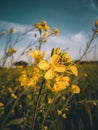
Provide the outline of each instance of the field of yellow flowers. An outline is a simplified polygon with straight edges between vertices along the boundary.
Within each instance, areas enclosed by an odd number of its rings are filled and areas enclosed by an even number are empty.
[[[98,62],[74,62],[71,58],[68,53],[63,51],[59,48],[53,48],[50,53],[50,59],[45,58],[46,52],[41,51],[42,46],[47,42],[48,38],[52,36],[56,36],[59,34],[59,30],[56,27],[51,30],[46,21],[42,21],[35,24],[34,27],[27,30],[21,35],[24,35],[29,32],[35,29],[37,33],[34,34],[35,41],[29,43],[20,55],[20,56],[27,55],[31,56],[34,62],[28,63],[21,61],[14,61],[14,54],[17,53],[15,46],[18,43],[19,37],[13,42],[10,41],[12,35],[17,31],[15,28],[10,28],[8,36],[8,40],[5,46],[4,50],[4,54],[0,61],[0,66],[1,64],[0,71],[0,130],[67,130],[65,129],[74,130],[97,130],[98,128],[97,124],[98,118],[97,116],[98,112],[98,79]],[[85,55],[91,44],[93,39],[97,36],[98,21],[95,22],[96,27],[93,34],[88,46],[84,52],[83,56]],[[1,32],[0,38],[7,35],[6,32]],[[32,43],[36,43],[36,49],[33,48],[34,44]],[[10,61],[10,65],[6,66],[8,61]]]

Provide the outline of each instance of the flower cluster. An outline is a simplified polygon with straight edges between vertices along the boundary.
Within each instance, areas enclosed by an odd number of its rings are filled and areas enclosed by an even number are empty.
[[[98,21],[95,21],[95,29],[94,30],[97,35],[98,33]]]
[[[16,49],[14,48],[9,48],[7,52],[5,53],[10,56],[11,55],[15,53],[16,53]]]
[[[53,92],[59,92],[66,89],[70,85],[69,80],[70,82],[70,76],[68,75],[70,72],[71,76],[72,74],[76,76],[78,76],[78,72],[77,67],[73,64],[74,63],[70,60],[67,59],[71,59],[70,58],[66,52],[61,52],[60,48],[54,48],[52,51],[50,61],[44,59],[44,57],[45,53],[42,53],[38,50],[34,50],[36,51],[30,50],[33,52],[30,52],[32,56],[36,61],[37,63],[37,67],[35,68],[39,71],[35,72],[35,70],[33,70],[33,73],[36,73],[36,75],[31,75],[31,76],[24,71],[22,73],[22,75],[21,75],[19,80],[21,81],[21,85],[24,86],[36,86],[36,84],[39,80],[37,79],[40,77],[44,78],[46,80],[46,84],[47,88],[51,90]],[[38,76],[39,75],[41,76]]]

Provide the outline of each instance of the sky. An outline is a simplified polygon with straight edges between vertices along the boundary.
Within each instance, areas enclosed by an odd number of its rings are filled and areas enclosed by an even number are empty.
[[[92,29],[94,28],[94,24],[95,20],[98,20],[98,0],[0,0],[0,30],[7,30],[11,27],[16,27],[17,31],[22,30],[26,27],[32,26],[33,25],[37,22],[39,22],[43,20],[46,20],[48,24],[51,28],[56,27],[59,29],[59,36],[50,39],[49,43],[48,43],[42,48],[45,49],[49,53],[52,48],[57,47],[61,47],[61,49],[65,49],[68,48],[68,52],[72,57],[74,59],[79,58],[80,55],[79,52],[80,49],[82,54],[85,48],[90,36],[92,35]],[[98,37],[93,44],[91,53],[86,56],[87,59],[94,59],[98,60],[98,56],[97,58],[98,52]],[[2,47],[4,44],[4,38],[1,43],[2,43]],[[25,46],[21,44],[21,48]]]

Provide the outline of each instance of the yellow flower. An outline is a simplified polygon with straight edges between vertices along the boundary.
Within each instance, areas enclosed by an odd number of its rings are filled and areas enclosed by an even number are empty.
[[[21,81],[21,86],[25,86],[24,87],[28,85],[29,81],[28,77],[27,76],[25,71],[23,71],[21,76],[19,78],[20,83]]]
[[[53,48],[51,54],[51,56],[55,54],[59,54],[58,55],[61,53],[61,49],[59,48]]]
[[[11,28],[10,31],[12,33],[16,32],[16,29],[15,28]]]
[[[4,105],[1,101],[0,103],[0,107],[3,107]]]
[[[13,93],[11,93],[11,96],[15,99],[17,99],[17,95],[16,95]]]
[[[70,109],[67,107],[66,106],[65,111],[68,111]]]
[[[89,75],[86,73],[84,73],[84,76],[87,77]]]
[[[62,100],[65,101],[66,99],[66,97],[64,96],[62,96]]]
[[[98,26],[98,21],[95,21],[95,26]]]
[[[95,32],[98,33],[98,29],[96,29]]]
[[[12,89],[12,88],[9,87],[8,90],[11,94],[13,90]]]
[[[77,66],[72,65],[71,67],[70,65],[70,69],[75,76],[78,76],[78,71],[76,67]]]
[[[12,54],[16,53],[16,49],[14,48],[10,48],[7,53],[10,55],[12,55]]]
[[[58,115],[62,115],[62,111],[58,109],[57,111]]]
[[[17,66],[17,69],[22,69],[23,67],[24,66],[21,65]]]
[[[72,84],[71,89],[74,94],[76,94],[80,93],[80,89],[79,86],[75,85],[73,85]]]
[[[52,32],[52,34],[58,35],[59,34],[59,30],[56,28],[54,28]]]
[[[48,104],[52,104],[53,102],[52,98],[48,98]]]
[[[64,113],[63,112],[62,116],[65,120],[67,117],[68,116]]]
[[[2,35],[6,35],[6,32],[2,32]]]
[[[27,71],[22,71],[22,74],[19,78],[19,80],[21,84],[21,86],[27,87],[31,87],[35,88],[37,80],[38,80],[40,75],[39,74],[38,72],[40,72],[36,70],[36,68],[33,69],[34,73],[33,71],[32,76],[30,74],[29,76],[30,72],[29,73],[28,75],[26,72]]]
[[[61,91],[65,89],[69,86],[69,82],[70,78],[67,76],[60,76],[56,78],[54,85],[54,88],[53,86],[51,90],[54,92],[58,92]]]
[[[45,50],[42,54],[39,50],[31,50],[29,54],[35,59],[38,64],[41,60],[42,60],[46,53]]]
[[[49,35],[50,34],[46,31],[45,33],[44,31],[43,37],[48,37]]]
[[[48,127],[47,126],[43,126],[43,129],[41,130],[48,130]]]
[[[48,25],[46,25],[42,28],[46,31],[49,31],[50,29]]]
[[[97,104],[95,100],[93,103],[94,106],[97,106]]]
[[[47,25],[47,22],[46,21],[42,21],[41,24],[43,26]]]
[[[47,70],[44,77],[46,79],[53,79],[54,78],[54,74],[55,70],[57,72],[64,72],[65,70],[65,66],[61,64],[60,63],[60,56],[55,54],[53,55],[52,56],[50,60],[50,64],[47,62],[49,61],[43,60],[40,61],[38,67],[39,65],[39,68],[43,70]]]
[[[35,26],[39,31],[42,31],[43,27],[40,23],[36,23]]]

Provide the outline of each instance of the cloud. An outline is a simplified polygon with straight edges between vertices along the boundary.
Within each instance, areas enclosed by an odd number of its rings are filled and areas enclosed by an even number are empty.
[[[15,29],[16,27],[17,32],[21,32],[21,33],[25,31],[25,29],[29,27],[29,26],[17,24],[3,21],[0,21],[0,29],[7,30],[7,31],[11,29],[10,28],[14,27]]]
[[[78,44],[85,43],[87,42],[87,39],[85,35],[81,32],[78,33],[72,36],[72,37],[73,42],[80,43]]]
[[[43,46],[42,50],[46,50],[47,54],[47,56],[50,56],[51,50],[54,48],[59,47],[63,50],[67,50],[67,51],[72,58],[74,59],[79,58],[79,51],[80,49],[83,50],[85,49],[87,41],[88,41],[88,37],[87,36],[84,32],[80,32],[73,34],[69,34],[66,32],[67,35],[61,34],[58,36],[54,36],[49,38],[48,42]],[[24,33],[22,32],[24,32],[26,28],[30,28],[32,26],[27,26],[18,24],[10,23],[2,21],[0,21],[0,28],[3,29],[9,30],[11,27],[15,27],[17,31],[18,32]],[[33,33],[36,33],[34,32],[30,32],[28,36],[29,37],[24,37],[22,42],[20,43],[22,44],[18,44],[17,49],[18,47],[18,52],[21,52],[23,48],[25,48],[29,42],[30,42],[33,37],[32,36]]]
[[[63,34],[56,37],[51,37],[47,43],[46,43],[44,47],[43,45],[43,50],[47,49],[47,54],[49,55],[50,53],[53,48],[60,47],[61,49],[66,51],[67,49],[67,52],[73,57],[71,58],[75,58],[74,59],[78,57],[79,59],[79,52],[80,48],[83,49],[85,49],[87,41],[87,37],[84,33],[80,32],[79,32],[75,34],[69,34],[65,36]]]

